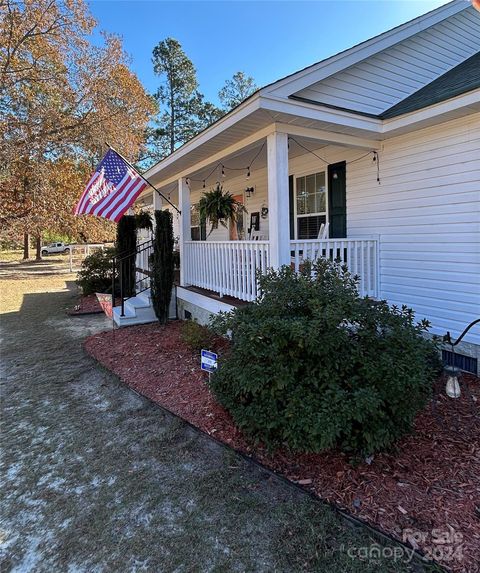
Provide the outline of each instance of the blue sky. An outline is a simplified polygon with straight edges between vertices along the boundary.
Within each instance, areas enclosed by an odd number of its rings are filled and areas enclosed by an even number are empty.
[[[154,92],[159,81],[153,73],[151,62],[152,49],[161,40],[169,36],[178,39],[196,67],[201,91],[212,101],[217,102],[217,93],[226,79],[240,70],[254,77],[257,84],[261,86],[347,48],[446,3],[445,0],[398,0],[278,1],[178,1],[174,2],[148,1],[89,0],[89,6],[101,29],[118,34],[123,37],[125,48],[132,58],[131,68],[135,71],[148,91]]]

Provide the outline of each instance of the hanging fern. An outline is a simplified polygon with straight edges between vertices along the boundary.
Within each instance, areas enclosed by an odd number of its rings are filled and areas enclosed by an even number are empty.
[[[209,219],[211,226],[209,236],[214,229],[218,229],[219,223],[227,229],[229,222],[235,224],[238,219],[246,210],[244,206],[234,198],[230,192],[224,190],[219,182],[215,188],[204,193],[198,204],[200,218],[203,224]]]
[[[174,277],[174,262],[173,251],[174,243],[172,214],[168,211],[164,210],[157,210],[155,213],[155,229],[151,270],[152,270],[151,285],[151,294],[154,311],[159,321],[164,324],[168,321],[170,301],[172,292]]]

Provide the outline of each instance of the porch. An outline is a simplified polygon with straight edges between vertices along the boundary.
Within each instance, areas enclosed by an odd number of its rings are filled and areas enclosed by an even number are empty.
[[[186,241],[184,247],[184,269],[183,273],[184,285],[194,286],[217,293],[222,297],[226,295],[245,301],[254,301],[258,295],[257,272],[263,274],[271,266],[270,241]],[[352,274],[359,276],[359,291],[362,296],[378,297],[378,237],[369,239],[345,239],[299,240],[290,241],[291,265],[297,272],[306,260],[315,261],[320,257],[346,264]]]
[[[306,260],[313,261],[324,258],[347,265],[351,273],[359,277],[359,291],[362,296],[379,297],[379,236],[372,227],[357,234],[350,226],[347,211],[347,167],[350,161],[363,168],[369,180],[374,184],[376,173],[375,157],[378,142],[346,134],[333,133],[295,125],[273,123],[248,137],[226,146],[223,150],[184,170],[178,175],[155,182],[160,191],[179,207],[181,214],[176,213],[155,194],[144,205],[153,209],[168,208],[174,216],[174,232],[180,253],[180,269],[179,286],[185,289],[196,288],[217,298],[228,297],[249,303],[258,297],[258,273],[263,274],[269,269],[289,265],[298,272]],[[236,223],[211,229],[208,221],[202,225],[197,205],[203,194],[219,183],[245,207],[245,212]],[[145,268],[145,261],[138,260],[137,268]]]

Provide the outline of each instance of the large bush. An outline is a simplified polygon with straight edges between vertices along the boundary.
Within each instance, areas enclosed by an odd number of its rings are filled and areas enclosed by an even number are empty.
[[[277,272],[272,271],[259,279],[262,295],[258,301],[216,318],[212,323],[217,332],[232,335],[231,352],[221,361],[219,370],[212,376],[211,387],[218,399],[230,412],[241,429],[270,447],[285,445],[297,451],[314,452],[337,447],[345,451],[366,454],[388,447],[398,437],[411,429],[415,415],[427,400],[439,364],[434,344],[421,335],[429,326],[426,321],[415,324],[413,312],[407,308],[390,308],[386,302],[359,297],[355,281],[345,268],[328,261],[320,260],[311,267],[307,264],[299,275],[286,266]]]
[[[107,248],[103,250],[96,250],[85,258],[82,263],[81,268],[77,275],[77,283],[82,289],[83,295],[88,295],[96,292],[107,293],[112,291],[112,262],[115,252],[115,248]]]

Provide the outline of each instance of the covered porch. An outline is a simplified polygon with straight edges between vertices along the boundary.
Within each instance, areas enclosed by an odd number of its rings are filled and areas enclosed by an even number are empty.
[[[348,162],[364,161],[371,172],[373,185],[375,172],[374,157],[379,142],[347,134],[334,133],[296,125],[273,123],[202,161],[176,179],[172,178],[157,187],[181,210],[181,215],[174,215],[174,232],[177,236],[180,255],[180,286],[186,289],[193,287],[220,297],[232,297],[241,301],[254,301],[258,294],[257,273],[287,265],[298,271],[307,259],[313,261],[321,257],[345,263],[352,273],[359,276],[359,291],[362,296],[379,297],[379,235],[366,234],[348,236]],[[211,230],[208,222],[203,226],[200,220],[197,205],[203,193],[218,183],[245,206],[245,213],[236,224]],[[168,208],[155,193],[153,197],[154,208]]]

